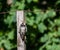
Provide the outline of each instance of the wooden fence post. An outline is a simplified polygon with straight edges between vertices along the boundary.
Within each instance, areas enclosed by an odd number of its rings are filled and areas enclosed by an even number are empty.
[[[25,50],[25,45],[24,40],[23,42],[20,36],[19,31],[20,26],[24,19],[24,11],[20,10],[22,11],[17,11],[17,50]]]

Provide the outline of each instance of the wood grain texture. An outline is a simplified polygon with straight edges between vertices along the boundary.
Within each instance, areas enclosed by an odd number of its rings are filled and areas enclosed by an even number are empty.
[[[25,50],[25,45],[24,40],[23,42],[20,36],[19,31],[20,26],[24,19],[24,11],[17,11],[17,50]]]

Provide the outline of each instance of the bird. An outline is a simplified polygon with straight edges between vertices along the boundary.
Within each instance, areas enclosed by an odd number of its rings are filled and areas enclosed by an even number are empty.
[[[26,32],[27,32],[27,28],[25,23],[22,23],[20,26],[19,32],[22,40],[23,42],[25,40]]]

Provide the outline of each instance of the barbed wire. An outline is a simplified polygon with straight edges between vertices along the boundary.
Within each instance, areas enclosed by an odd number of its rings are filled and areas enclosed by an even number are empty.
[[[47,10],[36,10],[36,11],[32,11],[32,10],[23,10],[24,12],[42,12],[42,11],[47,11]],[[0,12],[0,14],[6,14],[6,13],[10,13],[11,12],[12,13],[12,12],[22,11],[22,10],[14,10],[14,11],[8,11],[6,12],[4,11],[4,12]],[[57,10],[53,10],[57,12],[60,12],[60,9]],[[49,10],[48,10],[49,11]]]

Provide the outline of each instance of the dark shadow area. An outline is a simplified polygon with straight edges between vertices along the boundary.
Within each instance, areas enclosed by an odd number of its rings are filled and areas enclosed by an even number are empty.
[[[43,34],[38,32],[38,29],[34,29],[34,28],[28,25],[27,25],[28,31],[26,36],[27,37],[27,44],[26,45],[27,45],[27,50],[38,50],[39,47],[41,46],[43,43],[41,43],[39,42],[40,37],[42,37]],[[31,33],[35,35],[35,37],[31,36]],[[33,33],[32,32],[33,32]],[[33,39],[33,40],[32,40]]]

